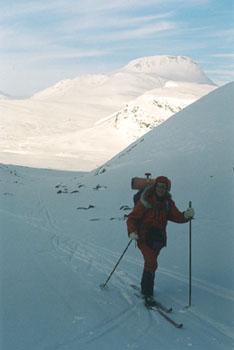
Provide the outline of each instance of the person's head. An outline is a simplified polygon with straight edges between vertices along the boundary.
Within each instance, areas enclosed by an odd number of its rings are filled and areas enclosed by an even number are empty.
[[[167,177],[163,176],[160,176],[156,178],[155,183],[155,187],[154,185],[156,195],[159,197],[163,197],[166,196],[167,192],[169,192],[171,188],[171,182]]]

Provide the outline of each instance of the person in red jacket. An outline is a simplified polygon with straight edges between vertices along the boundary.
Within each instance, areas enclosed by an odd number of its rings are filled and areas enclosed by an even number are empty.
[[[161,249],[166,246],[167,239],[166,228],[168,220],[178,223],[186,223],[194,217],[194,208],[189,208],[184,212],[179,211],[170,195],[171,182],[166,176],[159,176],[156,179],[154,184],[145,188],[141,195],[140,199],[137,203],[128,217],[127,222],[128,235],[131,240],[136,240],[138,248],[140,249],[144,259],[144,267],[141,282],[141,291],[147,305],[154,305],[153,293],[154,287],[155,271],[157,270],[158,264],[157,260]]]

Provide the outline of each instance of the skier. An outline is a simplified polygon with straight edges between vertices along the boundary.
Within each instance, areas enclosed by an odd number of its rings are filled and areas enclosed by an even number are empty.
[[[155,306],[155,301],[153,296],[155,273],[157,269],[158,265],[157,259],[162,248],[166,246],[167,239],[166,232],[167,220],[179,223],[185,223],[194,218],[194,208],[189,208],[184,212],[179,211],[176,206],[170,195],[171,182],[166,176],[159,176],[156,179],[154,184],[145,188],[142,193],[140,198],[129,215],[127,221],[127,226],[129,238],[132,240],[136,240],[138,248],[140,249],[144,259],[144,267],[141,282],[141,292],[145,300],[145,304],[148,306]]]

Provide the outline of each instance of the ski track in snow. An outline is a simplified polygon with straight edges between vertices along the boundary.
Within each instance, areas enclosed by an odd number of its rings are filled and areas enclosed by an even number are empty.
[[[110,271],[110,266],[112,266],[114,260],[117,260],[118,254],[106,249],[91,243],[87,243],[87,241],[79,242],[79,248],[76,243],[67,240],[62,241],[57,236],[54,242],[54,247],[59,251],[66,254],[67,260],[71,265],[71,268],[76,271],[76,267],[72,266],[72,259],[77,259],[89,265],[87,272],[94,269],[103,274],[104,272],[108,278]],[[129,284],[134,284],[138,283],[138,279],[132,274],[127,274],[117,270],[113,278],[112,285],[118,289],[124,299],[130,304],[132,304],[132,290]],[[202,321],[208,324],[226,336],[230,338],[234,339],[233,330],[230,328],[223,326],[223,324],[209,317],[193,308],[192,308],[185,312],[195,316],[196,321],[194,320],[195,323],[199,323]],[[233,297],[229,291],[220,288],[216,286],[207,284],[203,281],[194,278],[194,287],[202,289],[209,293],[211,293],[216,296],[233,301]],[[171,272],[165,269],[159,269],[159,272],[187,285],[187,279],[183,276],[177,273]],[[166,295],[165,299],[172,302],[175,310],[177,309],[181,314],[185,313],[182,303],[177,299],[170,295]],[[141,265],[141,263],[135,259],[125,257],[126,262],[136,265]]]
[[[90,262],[90,259],[95,259],[95,264],[101,259],[101,264],[99,270],[103,271],[103,266],[102,264],[104,260],[107,265],[111,266],[115,260],[119,259],[119,252],[114,252],[106,248],[96,245],[85,240],[83,241],[83,245],[81,246],[79,241],[79,248],[75,241],[68,240],[66,237],[64,242],[60,237],[56,236],[55,240],[56,242],[56,249],[57,249],[66,253],[71,257],[81,260],[85,262]],[[200,279],[193,277],[193,286],[202,289],[214,295],[222,298],[226,300],[234,301],[234,293],[231,291],[216,285],[208,283]],[[187,284],[187,276],[182,275],[177,272],[168,270],[164,268],[159,268],[157,272],[168,276],[171,278]],[[142,262],[137,259],[125,256],[125,261],[134,265],[142,266]],[[129,284],[134,283],[130,279]],[[107,270],[111,269],[107,266]]]
[[[101,276],[108,276],[110,272],[110,267],[118,257],[118,253],[112,251],[89,242],[79,239],[79,243],[64,236],[60,233],[54,219],[47,208],[46,210],[42,201],[39,201],[39,207],[45,218],[43,228],[40,222],[27,216],[12,215],[16,218],[24,221],[28,224],[34,227],[42,229],[52,234],[51,239],[53,249],[56,258],[61,258],[75,273],[79,268],[76,261],[80,261],[87,265],[87,273],[99,272]],[[127,303],[127,306],[119,312],[112,314],[110,318],[101,319],[99,323],[85,327],[79,330],[77,335],[70,335],[67,331],[63,336],[64,341],[60,340],[54,344],[54,348],[58,350],[69,350],[71,346],[94,346],[96,341],[101,341],[107,337],[124,330],[126,323],[132,322],[131,320],[139,317],[139,311],[144,308],[142,301],[137,301],[134,296],[130,287],[125,288],[132,283],[136,283],[136,277],[128,272],[127,275],[120,270],[116,272],[111,284],[120,294]],[[209,337],[215,342],[216,333],[212,333],[211,329],[215,329],[221,334],[233,339],[233,331],[227,327],[194,309],[191,309],[184,313],[176,312],[175,319],[180,319],[184,323],[186,328],[186,320],[188,320],[191,328],[195,329],[199,333],[197,336],[206,338]],[[158,313],[147,312],[144,309],[144,326],[135,330],[134,345],[143,337],[150,335],[159,324],[162,329],[169,326]],[[46,279],[50,288],[61,298],[61,302],[73,313],[74,313],[69,303],[50,282],[45,273],[41,270]],[[210,285],[202,285],[202,281],[197,280],[196,287],[205,289],[207,291],[222,297],[227,297],[226,293],[220,293],[220,290],[214,291]],[[164,269],[159,272],[163,274],[180,281],[186,283],[185,278],[177,274],[175,277],[172,272]],[[179,301],[170,296],[165,297],[170,303],[170,300],[174,302],[174,309],[180,311]],[[140,265],[140,262],[132,258],[126,257],[126,262],[136,265]],[[165,341],[158,341],[158,345],[165,346]],[[211,327],[207,334],[207,324]],[[102,291],[107,293],[109,292],[107,287],[107,291]]]
[[[95,342],[103,336],[115,330],[125,326],[124,322],[125,322],[132,318],[137,311],[138,306],[137,302],[136,304],[130,306],[123,310],[118,314],[116,314],[110,318],[101,322],[101,323],[94,327],[87,329],[79,334],[69,341],[67,341],[63,344],[59,344],[55,349],[63,349],[64,347],[69,350],[69,346],[74,343],[79,344],[87,344]],[[144,334],[147,334],[152,326],[152,323],[150,323],[150,318],[148,319],[149,323],[145,325],[141,331],[136,335],[136,339]]]
[[[226,300],[234,301],[234,293],[231,291],[222,287],[218,286],[214,284],[207,283],[207,282],[197,278],[193,277],[193,286],[201,289],[210,293],[214,295],[222,298]],[[159,268],[159,272],[170,277],[170,278],[175,279],[184,283],[187,284],[187,277],[184,276],[174,271],[170,271],[164,268]]]
[[[118,260],[120,253],[98,245],[80,237],[78,241],[67,236],[59,225],[58,221],[41,195],[39,191],[35,191],[33,195],[35,207],[28,209],[21,214],[14,213],[7,210],[0,211],[39,230],[49,233],[49,240],[50,246],[48,247],[50,254],[64,263],[75,273],[79,272],[80,263],[84,264],[87,275],[96,275],[96,271],[102,280],[107,278],[114,264]],[[125,306],[119,311],[112,313],[110,317],[102,318],[98,323],[79,329],[78,335],[71,334],[71,339],[66,339],[69,333],[63,335],[62,340],[58,341],[54,348],[68,350],[70,346],[78,344],[82,345],[93,344],[97,341],[102,339],[102,337],[121,330],[129,321],[140,317],[139,313],[144,311],[144,327],[136,329],[135,342],[143,336],[149,334],[158,324],[163,329],[170,326],[157,313],[147,312],[142,305],[142,301],[138,301],[134,295],[130,285],[138,283],[138,277],[133,273],[127,272],[123,272],[120,267],[115,273],[110,283],[111,289],[106,288],[103,293],[114,292],[121,296],[125,302]],[[176,297],[165,293],[165,299],[168,303],[173,302],[173,306],[175,311],[175,319],[181,319],[184,324],[188,323],[190,329],[194,330],[198,337],[209,338],[215,340],[217,332],[231,339],[234,339],[233,330],[205,314],[193,307],[186,311],[182,309],[182,302]],[[200,279],[193,278],[193,286],[204,291],[209,294],[232,302],[234,298],[232,291],[207,282]],[[163,268],[159,268],[158,273],[185,285],[187,284],[187,279],[183,274]],[[70,311],[74,314],[70,304],[62,294],[54,288],[47,275],[41,268],[40,270],[47,281],[49,287],[55,292]],[[127,263],[136,266],[142,266],[142,261],[126,255],[124,258]],[[165,346],[165,339],[161,344]]]
[[[51,242],[55,256],[71,267],[75,273],[79,268],[78,260],[87,265],[87,273],[93,273],[97,271],[102,275],[108,276],[110,272],[110,268],[115,260],[117,261],[119,254],[108,249],[79,238],[79,244],[74,240],[68,238],[62,233],[55,219],[51,214],[38,192],[36,196],[37,198],[37,208],[38,212],[43,219],[43,221],[34,216],[32,211],[32,215],[20,215],[4,210],[0,210],[38,229],[51,233]],[[127,274],[120,271],[116,271],[112,283],[122,296],[129,306],[125,310],[118,314],[113,318],[102,322],[94,328],[86,330],[77,337],[72,340],[71,343],[77,341],[81,344],[89,343],[93,342],[109,332],[121,326],[121,323],[130,318],[137,308],[143,302],[135,303],[133,300],[133,295],[130,284],[138,283],[138,280],[134,274]],[[226,336],[234,340],[233,329],[223,326],[223,324],[192,308],[185,313],[192,314],[195,318],[193,322],[198,323],[202,320]],[[232,292],[223,288],[213,285],[199,279],[194,278],[193,283],[194,287],[202,289],[207,292],[227,300],[233,301],[234,297]],[[171,278],[181,282],[187,285],[187,280],[183,275],[168,270],[164,268],[160,268],[158,272]],[[170,295],[165,298],[174,303],[174,308],[180,309],[181,306],[179,301]],[[141,265],[142,263],[136,259],[129,257],[125,257],[126,262],[135,265]],[[155,319],[159,322],[160,318],[158,315],[150,315]],[[66,344],[60,344],[57,348],[61,348]],[[64,300],[62,301],[70,308],[69,304]],[[149,324],[145,330],[149,329]],[[183,309],[181,312],[184,313]]]
[[[42,199],[39,190],[37,193],[37,202],[38,200],[37,208],[38,212],[42,215],[39,216],[44,218],[43,223],[44,221],[44,229],[45,227],[49,230],[55,232],[60,232],[59,226],[57,225],[55,220],[53,216],[51,215],[49,210]]]

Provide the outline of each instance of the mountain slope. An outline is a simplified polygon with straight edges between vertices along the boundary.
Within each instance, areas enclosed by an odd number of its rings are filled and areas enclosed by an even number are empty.
[[[159,125],[170,117],[209,92],[215,89],[216,87],[204,84],[184,83],[172,81],[168,81],[163,87],[151,90],[148,91],[136,99],[126,104],[124,108],[113,115],[103,120],[101,120],[96,124],[106,128],[108,127],[116,129],[130,141],[134,141],[155,127]]]
[[[184,57],[176,57],[156,56],[137,60],[137,64],[133,62],[119,70],[106,75],[88,75],[75,79],[68,79],[36,94],[32,98],[25,100],[0,100],[0,109],[1,117],[0,160],[5,163],[42,167],[73,170],[89,170],[99,166],[124,148],[141,135],[187,105],[215,88],[213,84],[207,85],[210,81],[191,59]],[[167,78],[160,76],[160,69],[163,76],[167,70]],[[117,124],[110,119],[116,119],[116,112],[118,116]],[[171,78],[177,78],[177,81],[167,81]],[[180,80],[186,80],[191,82],[185,84]],[[130,104],[126,112],[126,104]],[[175,76],[174,69],[179,76]]]
[[[149,133],[111,160],[103,167],[89,174],[43,170],[1,165],[0,170],[0,206],[2,261],[0,265],[1,281],[1,314],[0,331],[3,350],[47,349],[76,350],[113,349],[117,350],[132,349],[185,350],[189,348],[215,350],[229,350],[234,346],[233,328],[234,293],[233,264],[233,166],[233,138],[234,122],[232,117],[234,84],[228,84],[204,97]],[[193,270],[192,307],[186,310],[188,291],[188,225],[168,224],[168,246],[160,254],[156,283],[156,296],[168,305],[173,305],[174,311],[171,316],[184,323],[184,330],[176,330],[158,314],[145,310],[141,300],[135,296],[130,284],[139,284],[143,266],[142,256],[132,243],[109,282],[107,289],[101,290],[98,285],[105,281],[128,243],[124,217],[132,206],[131,177],[143,175],[146,170],[152,172],[154,176],[164,174],[172,179],[172,196],[180,210],[185,210],[191,199],[197,215],[192,223],[192,256]]]
[[[130,102],[121,110],[106,118],[100,120],[92,127],[82,130],[74,131],[64,134],[58,134],[55,141],[54,138],[42,137],[38,141],[39,145],[41,140],[46,146],[46,153],[53,155],[55,142],[56,144],[56,155],[67,159],[67,169],[76,169],[82,164],[82,169],[89,170],[95,168],[112,157],[131,143],[147,132],[160,124],[177,112],[196,100],[203,95],[214,89],[215,87],[203,84],[168,82],[163,88],[151,90],[138,98]]]

